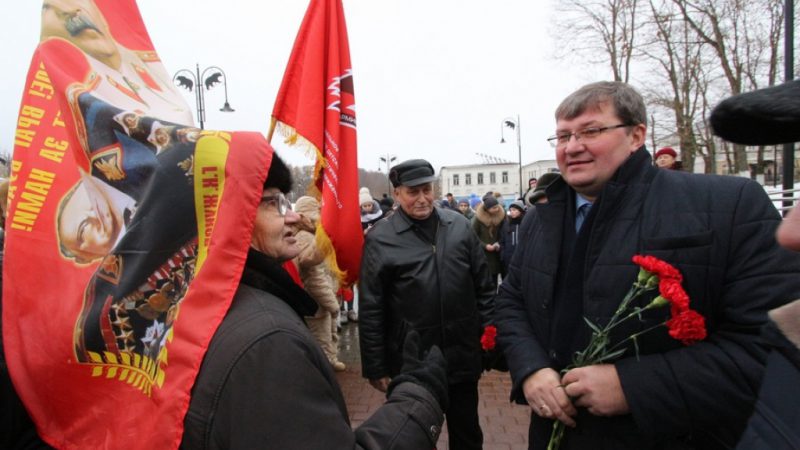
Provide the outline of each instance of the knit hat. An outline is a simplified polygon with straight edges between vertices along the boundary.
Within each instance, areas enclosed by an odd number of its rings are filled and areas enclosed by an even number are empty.
[[[469,205],[469,199],[466,199],[466,198],[458,201],[458,205],[464,204]]]
[[[373,199],[369,190],[367,187],[362,187],[359,192],[359,205],[367,203],[372,203]]]
[[[548,186],[561,177],[559,173],[553,172],[548,172],[539,177],[537,183],[537,187],[526,197],[525,201],[529,206],[534,204],[540,199],[546,195],[546,190]]]
[[[295,212],[308,218],[315,222],[319,220],[320,214],[320,204],[314,197],[308,196],[304,196],[297,199],[294,208]]]
[[[674,158],[677,158],[677,152],[673,149],[669,147],[665,147],[660,149],[655,153],[654,158],[655,159],[656,159],[662,155],[670,155]]]
[[[472,209],[476,209],[477,205],[481,203],[481,199],[476,195],[478,194],[472,193],[474,194],[470,194],[469,201],[469,203]]]
[[[497,198],[492,195],[489,195],[483,198],[484,211],[490,209],[499,204]]]
[[[516,200],[509,205],[509,209],[514,208],[518,209],[520,212],[524,213],[525,211],[525,207],[522,201],[518,200]]]

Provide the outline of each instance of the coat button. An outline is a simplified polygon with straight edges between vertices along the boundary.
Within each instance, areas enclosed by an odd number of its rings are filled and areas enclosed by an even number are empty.
[[[430,428],[430,430],[431,436],[435,438],[438,437],[440,430],[438,426],[434,425],[433,424]]]
[[[550,352],[550,356],[553,361],[557,361],[557,352],[555,350],[551,350]]]

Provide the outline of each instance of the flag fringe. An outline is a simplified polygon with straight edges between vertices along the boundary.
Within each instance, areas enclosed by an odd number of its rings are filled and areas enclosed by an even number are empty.
[[[313,181],[308,188],[306,194],[313,197],[319,201],[321,200],[321,192],[319,188],[322,174],[322,169],[329,165],[321,152],[315,145],[298,133],[295,128],[280,121],[273,119],[273,129],[277,129],[278,133],[284,138],[284,142],[289,146],[298,147],[309,157],[315,158],[315,164],[313,176]],[[340,285],[346,286],[347,272],[341,269],[337,263],[336,252],[328,234],[320,222],[316,228],[315,237],[315,242],[319,250],[325,255],[325,259],[332,273],[338,280]],[[272,132],[269,133],[271,138]]]
[[[318,248],[325,257],[325,259],[332,274],[337,278],[340,286],[349,287],[351,286],[346,283],[347,276],[347,272],[343,270],[338,266],[335,249],[326,231],[320,222],[316,228],[315,237],[315,242]]]
[[[318,163],[322,162],[322,167],[327,167],[327,163],[320,149],[319,149],[311,142],[298,133],[295,128],[280,121],[277,121],[273,119],[274,125],[278,132],[284,139],[284,143],[292,147],[299,147],[307,157],[313,159],[317,162],[316,166],[321,165]],[[315,169],[315,179],[316,181],[316,176],[321,169]]]

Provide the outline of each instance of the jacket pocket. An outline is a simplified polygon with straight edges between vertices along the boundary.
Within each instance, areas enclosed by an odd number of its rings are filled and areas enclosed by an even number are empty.
[[[643,238],[642,242],[645,251],[664,250],[698,247],[712,245],[714,234],[713,229],[702,233],[683,236]]]

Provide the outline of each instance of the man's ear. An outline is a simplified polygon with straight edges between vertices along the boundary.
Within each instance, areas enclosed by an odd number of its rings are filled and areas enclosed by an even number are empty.
[[[645,144],[646,140],[647,129],[645,124],[639,124],[632,127],[630,133],[631,138],[632,136],[631,149],[631,153],[632,153]]]

